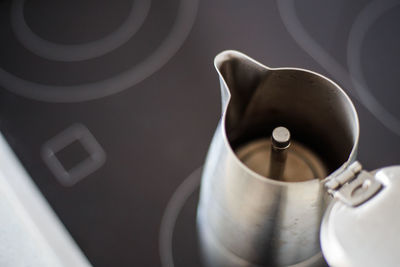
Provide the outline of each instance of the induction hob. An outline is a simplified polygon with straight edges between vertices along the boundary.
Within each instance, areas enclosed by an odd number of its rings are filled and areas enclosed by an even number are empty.
[[[80,1],[16,1],[0,1],[0,88],[0,129],[33,180],[91,263],[96,266],[202,266],[198,252],[195,219],[202,164],[220,115],[219,83],[213,65],[213,57],[222,50],[235,49],[245,53],[270,67],[301,67],[321,73],[336,81],[351,97],[358,111],[361,127],[361,134],[358,158],[366,169],[398,164],[400,143],[399,75],[400,7],[397,1],[323,1],[309,0],[298,2],[291,0],[267,1],[156,0]]]

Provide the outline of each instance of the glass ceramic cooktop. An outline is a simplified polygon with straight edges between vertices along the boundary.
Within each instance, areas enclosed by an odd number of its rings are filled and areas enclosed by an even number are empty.
[[[298,1],[180,0],[56,1],[0,0],[0,129],[41,191],[85,254],[94,266],[201,266],[197,246],[195,219],[202,164],[220,115],[219,84],[212,60],[216,54],[227,49],[239,50],[270,67],[288,66],[305,68],[324,74],[341,85],[355,103],[360,118],[361,132],[358,158],[365,168],[372,169],[399,163],[400,135],[399,82],[400,6],[398,1]]]

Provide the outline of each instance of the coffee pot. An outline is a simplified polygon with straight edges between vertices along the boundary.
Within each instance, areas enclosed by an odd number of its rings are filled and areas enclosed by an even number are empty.
[[[388,167],[370,172],[364,170],[356,158],[359,135],[359,121],[354,105],[344,91],[333,81],[315,72],[297,68],[269,68],[237,51],[224,51],[215,57],[215,65],[220,81],[222,101],[222,115],[209,149],[203,171],[197,217],[197,225],[204,262],[208,266],[327,266],[394,266],[399,264],[400,256],[396,253],[400,238],[397,228],[400,223],[400,166]]]

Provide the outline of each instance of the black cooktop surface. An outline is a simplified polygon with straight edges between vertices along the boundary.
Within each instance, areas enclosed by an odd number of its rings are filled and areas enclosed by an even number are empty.
[[[0,1],[0,129],[41,191],[92,264],[100,266],[201,266],[197,250],[195,219],[201,169],[211,138],[220,116],[219,84],[213,65],[213,56],[226,49],[238,50],[271,67],[302,67],[324,74],[341,85],[353,100],[360,116],[361,133],[358,159],[368,170],[399,163],[400,133],[399,83],[400,5],[398,1],[353,1],[281,0],[277,1],[201,0],[120,0],[116,1],[94,0],[76,1],[24,0]]]

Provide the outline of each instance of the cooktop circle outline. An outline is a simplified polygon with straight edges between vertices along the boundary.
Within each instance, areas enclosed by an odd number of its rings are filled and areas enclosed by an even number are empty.
[[[164,212],[162,216],[160,227],[159,238],[159,250],[161,262],[162,266],[167,267],[173,267],[174,265],[173,255],[172,248],[172,242],[175,225],[177,219],[184,205],[192,194],[200,187],[201,178],[201,174],[203,167],[203,165],[195,170],[186,178],[183,181],[175,190],[168,202]]]
[[[167,37],[161,43],[152,54],[147,57],[142,61],[131,68],[118,74],[99,81],[92,82],[75,85],[50,85],[26,80],[8,72],[0,67],[0,85],[9,91],[24,97],[46,102],[61,103],[70,103],[81,102],[100,98],[118,93],[131,87],[142,81],[157,71],[168,62],[183,44],[190,32],[194,23],[196,17],[199,0],[180,0],[177,16],[171,29]]]
[[[374,23],[386,13],[396,6],[400,5],[400,4],[397,0],[381,1],[377,0],[368,4],[357,16],[350,30],[348,39],[347,52],[347,62],[351,79],[353,80],[354,89],[355,89],[362,103],[375,113],[386,122],[388,128],[400,135],[400,121],[398,117],[391,112],[383,105],[380,102],[372,93],[367,83],[362,70],[361,61],[361,49],[368,31]]]
[[[133,2],[128,16],[120,26],[113,32],[97,40],[81,44],[59,44],[43,39],[30,29],[25,20],[24,15],[24,5],[26,0],[17,0],[12,2],[11,13],[11,23],[13,31],[19,41],[26,49],[39,56],[50,60],[67,62],[82,61],[98,57],[106,54],[121,46],[134,36],[137,31],[141,28],[149,12],[151,4],[151,0],[138,0]]]
[[[323,68],[334,77],[339,80],[349,88],[355,86],[354,84],[359,84],[359,82],[356,78],[351,76],[339,62],[335,59],[310,35],[301,22],[297,14],[294,0],[278,0],[276,2],[283,24],[296,43],[307,53]],[[369,106],[359,95],[359,90],[348,91],[351,95],[361,102],[362,105],[381,123],[389,130],[400,136],[400,120],[387,111],[376,99],[374,99],[378,106]],[[377,0],[369,4],[375,4],[381,2]],[[368,5],[360,12],[361,14],[368,6]],[[396,2],[394,1],[388,1],[389,4]],[[369,90],[361,89],[368,93]],[[371,99],[375,97],[372,95]]]

